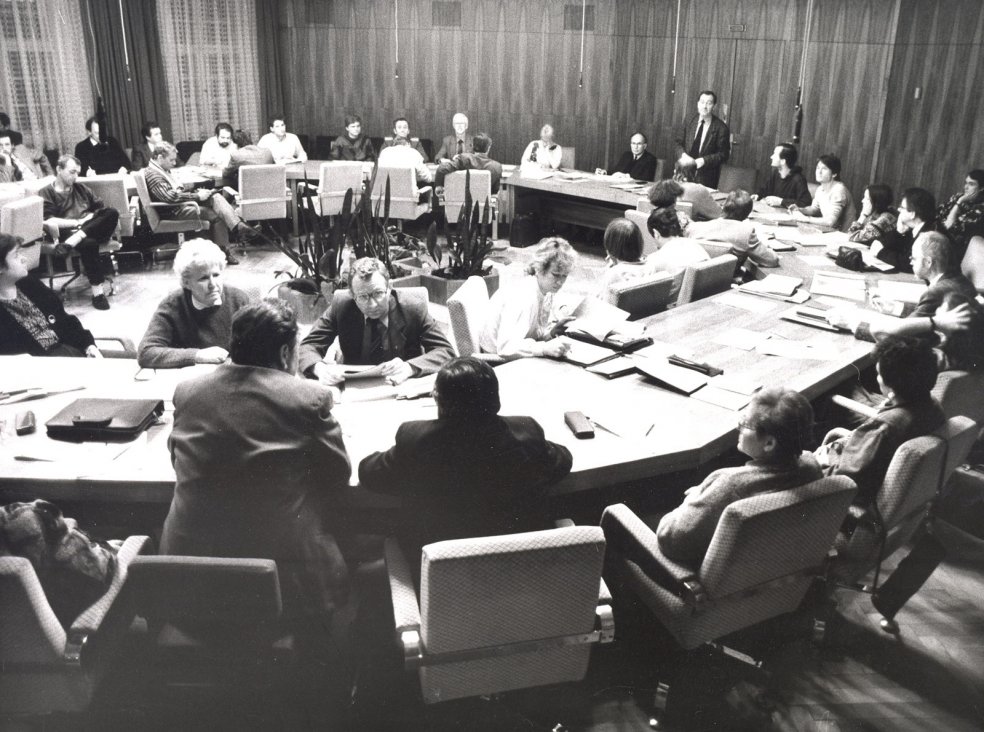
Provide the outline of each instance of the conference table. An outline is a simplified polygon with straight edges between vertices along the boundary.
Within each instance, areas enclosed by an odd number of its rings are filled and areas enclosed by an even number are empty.
[[[12,356],[0,357],[0,391],[37,386],[49,389],[85,388],[19,404],[0,405],[0,502],[41,496],[54,500],[164,503],[170,501],[175,480],[166,445],[174,410],[170,402],[177,382],[215,367],[197,366],[175,370],[140,370],[134,361],[125,359],[53,359]],[[609,380],[574,364],[544,359],[521,359],[498,367],[503,415],[532,415],[544,428],[547,438],[568,446],[574,457],[572,473],[551,490],[558,495],[592,490],[695,468],[735,446],[740,407],[733,391],[726,405],[660,388],[637,373]],[[791,303],[730,291],[639,321],[655,344],[632,357],[663,361],[671,353],[724,369],[722,377],[748,390],[757,386],[783,385],[817,398],[872,363],[871,345],[844,333],[829,332],[778,318]],[[48,439],[43,423],[79,396],[163,399],[166,406],[164,419],[131,444],[75,444]],[[400,423],[437,417],[433,398],[395,399],[396,390],[379,385],[366,389],[348,388],[333,411],[341,425],[356,484],[357,463],[368,454],[390,447]],[[581,411],[596,423],[595,438],[580,441],[565,427],[564,412]],[[15,436],[11,428],[16,412],[31,408],[37,416],[38,430],[34,435]],[[427,383],[407,383],[426,392]]]

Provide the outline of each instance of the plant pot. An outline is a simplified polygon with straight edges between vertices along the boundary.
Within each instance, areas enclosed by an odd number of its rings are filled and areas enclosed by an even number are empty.
[[[430,272],[423,272],[419,275],[421,284],[427,288],[430,302],[440,305],[446,305],[448,298],[454,294],[464,283],[465,279],[449,279]],[[483,277],[490,297],[499,287],[499,274],[494,270]]]
[[[278,298],[290,305],[294,311],[299,323],[307,325],[311,324],[326,311],[331,301],[334,290],[334,283],[326,282],[321,285],[321,294],[309,294],[292,289],[286,284],[282,284],[278,287],[277,294]]]

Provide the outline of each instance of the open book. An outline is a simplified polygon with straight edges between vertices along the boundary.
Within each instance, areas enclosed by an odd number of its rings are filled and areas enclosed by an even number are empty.
[[[591,296],[587,296],[580,299],[569,299],[557,307],[557,314],[573,316],[573,320],[566,324],[565,332],[570,338],[623,351],[631,351],[642,347],[653,342],[645,334],[644,325],[626,322],[629,313]]]

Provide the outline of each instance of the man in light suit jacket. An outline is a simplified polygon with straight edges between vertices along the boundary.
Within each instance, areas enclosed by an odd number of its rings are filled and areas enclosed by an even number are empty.
[[[541,426],[534,419],[524,416],[498,417],[500,406],[498,380],[489,363],[465,356],[447,363],[438,373],[433,393],[438,407],[438,419],[406,422],[398,430],[393,448],[367,456],[359,466],[360,484],[368,490],[400,496],[405,503],[403,514],[413,518],[397,532],[412,565],[419,567],[420,547],[428,543],[453,538],[496,535],[551,528],[544,487],[568,475],[573,459],[566,447],[546,440]]]
[[[234,317],[230,345],[231,362],[220,365],[215,371],[183,381],[174,391],[174,424],[168,443],[176,476],[174,496],[162,533],[161,553],[200,556],[269,558],[276,560],[287,615],[319,614],[331,611],[347,598],[347,567],[336,542],[337,520],[333,518],[331,499],[348,484],[351,471],[340,427],[331,412],[333,402],[330,390],[318,383],[296,378],[298,325],[291,309],[278,301],[264,301],[241,308]]]
[[[683,127],[681,134],[676,140],[676,154],[678,161],[686,165],[693,163],[697,169],[695,181],[711,188],[717,188],[719,182],[721,165],[729,159],[731,150],[730,131],[726,123],[712,113],[717,101],[715,92],[706,90],[700,93],[697,108],[699,113]]]
[[[435,372],[455,355],[442,327],[428,313],[427,300],[401,289],[391,288],[386,266],[377,259],[363,258],[353,264],[349,289],[336,291],[328,310],[315,324],[300,346],[299,369],[303,375],[331,386],[344,382],[344,376],[338,366],[323,362],[327,350],[337,337],[345,364],[381,364],[382,375],[390,384],[398,384],[410,378]]]

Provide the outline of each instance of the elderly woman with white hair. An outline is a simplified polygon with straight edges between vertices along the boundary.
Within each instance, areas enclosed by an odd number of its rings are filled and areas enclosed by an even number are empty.
[[[481,352],[494,353],[509,359],[534,356],[561,358],[569,348],[566,342],[557,338],[563,325],[571,318],[559,318],[553,308],[554,294],[561,289],[576,264],[576,254],[565,238],[549,237],[540,241],[535,250],[533,260],[526,270],[526,275],[498,290],[490,299],[487,318],[479,340]]]
[[[525,150],[521,159],[521,166],[525,167],[529,166],[542,168],[548,170],[560,169],[562,156],[562,147],[554,142],[554,128],[549,124],[544,124],[540,132],[540,139],[531,141]]]
[[[142,368],[177,368],[200,363],[222,364],[228,357],[228,346],[231,335],[232,316],[241,308],[248,304],[249,298],[245,292],[222,282],[226,261],[225,255],[217,245],[207,239],[193,239],[185,242],[175,257],[173,269],[180,279],[181,287],[167,295],[159,304],[139,345],[138,362]]]

